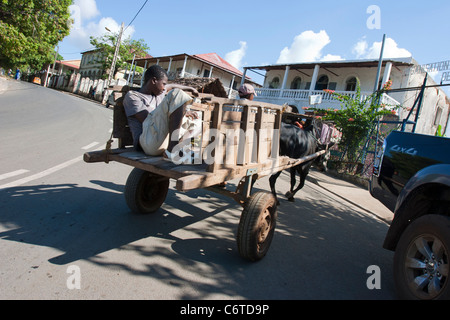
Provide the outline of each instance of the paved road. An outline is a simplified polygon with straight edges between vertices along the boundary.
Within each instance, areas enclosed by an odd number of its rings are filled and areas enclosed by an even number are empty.
[[[395,299],[391,270],[392,253],[380,248],[389,225],[319,184],[327,182],[328,177],[315,171],[293,204],[281,199],[277,229],[269,254],[259,263],[248,263],[238,256],[235,239],[241,208],[229,199],[203,190],[181,193],[175,191],[172,184],[166,202],[156,214],[144,216],[130,213],[122,194],[127,176],[132,168],[119,164],[86,164],[81,159],[83,152],[103,147],[110,134],[112,111],[92,102],[31,84],[18,82],[10,84],[0,97],[0,299],[321,299]],[[381,289],[369,290],[367,267],[377,265],[381,272]],[[277,187],[281,197],[288,187],[289,175],[282,173]],[[262,179],[255,184],[256,189],[268,190],[268,179]]]

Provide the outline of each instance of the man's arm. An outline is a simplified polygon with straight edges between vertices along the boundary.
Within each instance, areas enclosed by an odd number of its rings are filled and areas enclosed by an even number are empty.
[[[147,117],[149,113],[147,110],[143,110],[133,115],[133,117],[135,117],[139,122],[143,123]]]

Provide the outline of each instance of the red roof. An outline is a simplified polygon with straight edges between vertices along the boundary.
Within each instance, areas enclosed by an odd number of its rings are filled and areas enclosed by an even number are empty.
[[[208,54],[203,54],[193,55],[196,57],[209,63],[217,66],[230,72],[237,74],[241,76],[243,75],[243,73],[218,55],[219,54],[213,53],[206,53]]]
[[[167,62],[172,60],[177,61],[184,60],[186,57],[190,57],[206,63],[210,65],[214,66],[232,74],[242,77],[243,73],[218,55],[217,53],[212,53],[191,55],[185,53],[181,54],[161,57],[141,58],[136,58],[137,66],[144,67],[146,62]],[[246,75],[246,79],[251,81],[251,77],[247,76]],[[131,63],[131,60],[129,60],[128,63]]]
[[[63,65],[67,66],[71,68],[76,69],[78,70],[80,67],[81,60],[66,60],[64,61],[57,61],[57,63],[59,63]]]

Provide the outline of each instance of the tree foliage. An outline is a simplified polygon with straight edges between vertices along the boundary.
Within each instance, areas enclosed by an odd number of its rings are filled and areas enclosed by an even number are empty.
[[[118,70],[127,68],[127,63],[125,62],[133,59],[134,54],[136,54],[136,58],[145,58],[149,49],[150,49],[143,39],[133,40],[130,38],[126,39],[122,39],[119,49],[119,51],[115,67],[114,73]],[[103,53],[96,63],[102,63],[103,69],[109,71],[111,67],[114,55],[118,37],[118,34],[107,33],[102,36],[95,38],[91,37],[90,44]],[[104,74],[103,77],[107,78],[109,74]]]
[[[55,55],[55,46],[66,36],[70,33],[71,22],[69,8],[73,0],[0,0],[0,64],[5,67],[18,67],[22,69],[31,68],[29,69],[40,70],[44,65],[52,62]]]
[[[338,130],[343,134],[339,144],[344,151],[346,158],[349,162],[357,162],[361,155],[361,152],[369,134],[376,124],[376,120],[385,115],[395,114],[395,110],[388,110],[385,105],[378,104],[382,95],[390,89],[392,82],[390,81],[384,85],[382,89],[364,98],[361,94],[360,82],[357,82],[356,93],[354,97],[339,94],[331,90],[324,90],[328,93],[332,94],[335,98],[341,102],[341,109],[328,110],[324,113],[324,109],[315,109],[315,112],[323,115],[323,119],[332,121]]]

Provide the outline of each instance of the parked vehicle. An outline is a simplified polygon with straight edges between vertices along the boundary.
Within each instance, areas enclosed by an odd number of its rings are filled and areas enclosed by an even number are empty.
[[[450,282],[449,278],[450,254],[450,142],[449,138],[394,131],[385,139],[383,148],[376,157],[370,188],[371,194],[388,208],[394,212],[394,218],[391,224],[383,245],[385,249],[395,251],[394,258],[394,279],[398,295],[403,299],[450,299]]]

